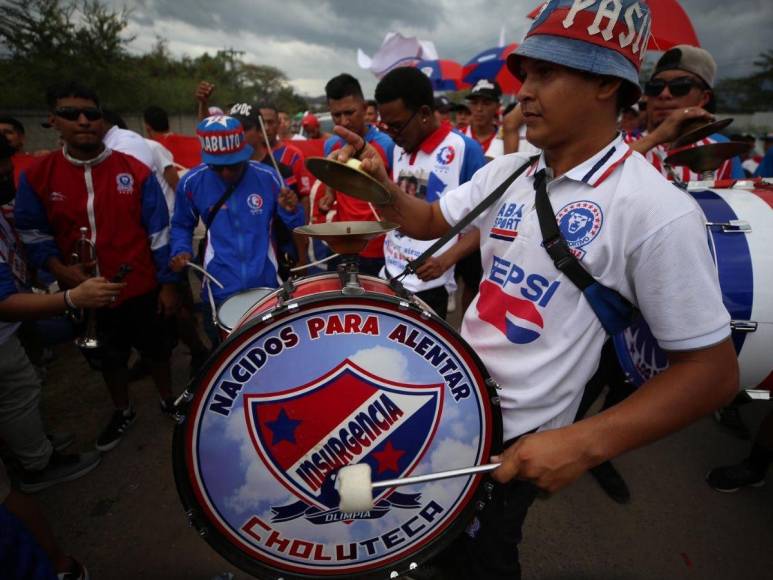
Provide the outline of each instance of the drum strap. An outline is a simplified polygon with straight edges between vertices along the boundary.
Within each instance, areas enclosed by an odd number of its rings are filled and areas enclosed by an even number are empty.
[[[437,240],[430,247],[414,260],[409,262],[401,273],[395,276],[390,278],[390,284],[394,285],[399,283],[401,279],[410,274],[414,274],[419,267],[430,257],[451,240],[455,238],[460,232],[477,218],[480,214],[491,206],[497,199],[501,197],[513,182],[523,173],[537,160],[539,156],[533,156],[506,179],[491,193],[454,226],[450,228],[446,234]]]
[[[567,276],[570,280],[585,296],[607,333],[611,335],[619,333],[633,323],[639,315],[638,310],[624,297],[616,291],[601,284],[584,268],[569,247],[561,233],[555,218],[555,214],[548,196],[546,173],[544,169],[536,173],[534,184],[535,190],[535,204],[543,240],[543,246],[553,261],[556,268]]]

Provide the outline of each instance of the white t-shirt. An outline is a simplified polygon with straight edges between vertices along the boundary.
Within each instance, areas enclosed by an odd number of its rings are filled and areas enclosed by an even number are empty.
[[[169,185],[164,176],[164,173],[167,167],[174,166],[174,161],[172,153],[165,147],[157,141],[145,138],[145,142],[150,148],[153,158],[153,169],[157,179],[163,191],[167,204],[170,216],[173,214],[175,202],[175,192]]]
[[[500,135],[498,129],[493,138],[492,138],[486,143],[481,143],[481,147],[485,147],[484,154],[487,158],[493,159],[504,155],[504,142]],[[473,139],[474,139],[472,132],[472,126],[470,124],[465,130],[465,135]]]
[[[642,157],[617,137],[611,144],[548,185],[548,193],[562,233],[584,267],[599,281],[637,305],[662,347],[667,350],[699,349],[718,343],[729,335],[729,316],[723,304],[716,272],[707,246],[704,216],[692,198],[669,183]],[[557,428],[573,422],[585,385],[596,370],[606,334],[589,303],[572,282],[556,269],[544,248],[534,204],[533,174],[544,167],[544,156],[510,186],[502,198],[473,222],[480,231],[483,277],[479,293],[464,317],[462,334],[503,389],[501,393],[505,440],[536,428]],[[519,153],[493,160],[468,183],[446,194],[439,203],[447,223],[455,224],[528,159]]]
[[[113,126],[103,137],[103,142],[108,148],[133,156],[151,169],[153,168],[153,155],[144,138],[137,133],[132,131]]]
[[[431,203],[442,197],[449,190],[457,187],[469,179],[485,163],[480,146],[475,141],[456,132],[447,127],[442,126],[426,139],[415,153],[411,154],[398,146],[393,147],[392,179],[405,191]],[[385,236],[384,251],[386,275],[393,276],[400,274],[409,261],[417,258],[437,240],[417,240],[393,230]],[[442,276],[426,282],[421,280],[414,274],[407,275],[401,282],[407,289],[415,293],[453,283],[454,268],[450,268]],[[458,240],[451,240],[433,255],[439,255],[451,248]]]

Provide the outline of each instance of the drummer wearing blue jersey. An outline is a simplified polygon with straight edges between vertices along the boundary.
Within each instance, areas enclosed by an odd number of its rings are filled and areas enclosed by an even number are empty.
[[[258,287],[276,288],[281,281],[277,274],[278,264],[270,234],[271,222],[277,214],[290,230],[304,224],[304,213],[293,191],[282,189],[274,168],[250,160],[254,150],[245,140],[244,130],[237,119],[225,115],[205,118],[197,127],[197,134],[201,142],[203,163],[189,172],[178,185],[171,231],[171,267],[179,272],[192,258],[192,232],[201,218],[208,227],[203,263],[205,269],[222,284],[222,288],[206,280],[202,287],[202,300],[205,305],[205,329],[214,345],[220,341],[212,319],[212,310],[236,293]]]
[[[493,205],[472,222],[479,232],[483,271],[479,294],[465,314],[461,332],[499,384],[506,451],[499,457],[490,498],[463,534],[433,562],[443,578],[520,578],[518,552],[522,523],[538,489],[554,492],[570,484],[591,467],[674,432],[731,400],[738,390],[738,366],[730,335],[729,319],[706,242],[703,215],[692,200],[676,191],[642,156],[631,151],[615,128],[618,111],[639,98],[638,73],[651,26],[649,9],[643,0],[623,0],[615,5],[577,0],[550,0],[538,16],[523,43],[508,60],[508,68],[524,82],[518,97],[524,112],[528,140],[544,152],[536,159],[513,153],[493,160],[464,184],[430,204],[404,193],[389,180],[379,158],[366,148],[362,154],[362,168],[384,184],[392,198],[380,209],[386,218],[401,224],[401,233],[420,239],[441,237],[509,177],[522,170]],[[573,424],[585,385],[596,370],[609,325],[598,297],[611,295],[625,299],[640,310],[671,364],[622,403]],[[591,292],[583,293],[560,263],[547,254],[535,205],[536,198],[550,201],[546,222],[554,215],[568,254],[592,279]],[[346,133],[350,145],[338,154],[340,161],[363,145],[358,137]],[[395,128],[412,121],[408,110],[387,120]]]

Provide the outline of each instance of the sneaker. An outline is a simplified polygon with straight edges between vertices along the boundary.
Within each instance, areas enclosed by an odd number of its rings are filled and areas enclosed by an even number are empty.
[[[102,461],[99,452],[87,452],[79,454],[62,454],[55,451],[52,455],[47,466],[40,470],[22,470],[19,483],[20,490],[25,493],[33,493],[45,489],[58,483],[77,479],[93,470]]]
[[[59,580],[89,580],[90,576],[87,569],[83,564],[71,557],[72,564],[69,571],[60,573],[58,573],[57,578]]]
[[[728,406],[715,411],[714,416],[717,423],[728,431],[740,438],[746,440],[750,439],[750,431],[744,422],[738,406],[732,404]]]
[[[74,442],[75,438],[73,434],[69,432],[51,432],[46,434],[46,435],[55,451],[62,451],[68,447]]]
[[[136,418],[136,413],[131,406],[126,411],[120,410],[115,410],[108,425],[103,430],[96,442],[96,448],[100,451],[105,452],[113,449],[120,441],[122,437]]]
[[[711,488],[719,492],[728,493],[732,493],[737,491],[743,487],[762,487],[765,483],[765,471],[761,473],[753,469],[748,459],[738,464],[734,465],[716,468],[710,471],[706,477],[706,481]]]
[[[623,478],[615,468],[611,462],[607,461],[591,469],[590,472],[608,496],[616,502],[622,504],[629,503],[631,498],[629,489]]]

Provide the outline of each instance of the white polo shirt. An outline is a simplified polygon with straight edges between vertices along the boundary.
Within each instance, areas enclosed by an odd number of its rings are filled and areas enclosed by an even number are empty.
[[[485,157],[492,159],[504,155],[504,142],[500,135],[500,131],[497,129],[493,135],[489,139],[484,142],[479,142],[484,151]],[[465,130],[465,135],[474,140],[476,140],[472,133],[472,126],[469,124]]]
[[[164,194],[167,204],[170,216],[174,214],[175,192],[169,185],[164,176],[164,173],[167,167],[174,166],[174,160],[171,152],[159,142],[145,138],[145,142],[150,149],[153,157],[153,170]]]
[[[585,268],[602,284],[616,290],[639,308],[661,346],[667,350],[701,349],[717,343],[729,336],[729,316],[723,304],[716,272],[707,246],[703,215],[694,200],[664,179],[641,155],[632,152],[619,135],[611,144],[548,185],[548,193],[564,237]],[[474,222],[481,234],[483,277],[480,292],[465,315],[461,332],[500,386],[506,440],[536,428],[557,428],[573,422],[585,385],[597,368],[606,333],[584,296],[554,265],[541,244],[542,238],[534,203],[533,175],[544,166],[544,156],[509,187],[503,197]],[[496,159],[476,174],[470,182],[446,194],[439,203],[447,223],[455,224],[528,159],[519,153]]]
[[[392,179],[404,190],[431,203],[443,197],[446,192],[469,180],[477,170],[486,163],[481,147],[473,140],[464,136],[445,125],[441,125],[435,132],[425,139],[415,153],[409,153],[397,145],[393,148]],[[387,276],[395,276],[402,272],[409,260],[415,260],[436,241],[417,240],[402,234],[398,231],[392,231],[385,236],[384,247],[385,268]],[[452,283],[455,268],[451,268],[438,278],[425,282],[413,274],[407,276],[401,281],[407,289],[415,293]],[[433,255],[441,255],[455,244],[457,240],[451,240]]]

